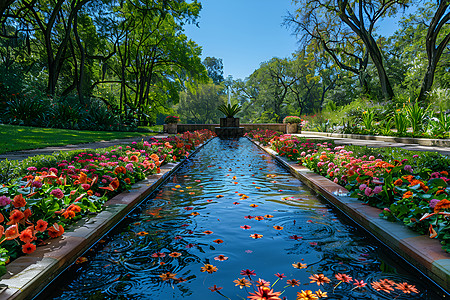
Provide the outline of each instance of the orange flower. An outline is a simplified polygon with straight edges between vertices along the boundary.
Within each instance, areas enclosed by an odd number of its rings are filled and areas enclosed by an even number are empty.
[[[400,179],[395,180],[394,183],[395,186],[401,186],[403,183],[402,179],[398,178]]]
[[[156,154],[154,153],[150,155],[150,157],[153,161],[158,162],[159,162],[159,156]]]
[[[406,175],[401,178],[403,178],[410,182],[414,179],[414,176],[410,175]]]
[[[130,178],[125,178],[124,181],[128,184],[132,183],[131,182]]]
[[[32,214],[31,210],[28,208],[23,212],[24,214],[24,219],[27,220],[28,220],[28,219]]]
[[[81,212],[81,209],[78,205],[72,204],[68,207],[68,210],[70,210],[76,213],[79,212]]]
[[[56,223],[54,223],[53,226],[51,226],[47,229],[48,233],[51,238],[55,238],[60,236],[64,233],[64,229],[63,226]]]
[[[373,177],[373,172],[371,171],[366,171],[365,174],[367,176]]]
[[[5,236],[7,240],[12,240],[17,238],[18,236],[19,238],[19,233],[17,224],[16,224],[7,228],[5,232]]]
[[[0,212],[0,222],[1,224],[4,220],[4,217]]]
[[[15,224],[17,223],[24,218],[24,214],[21,211],[17,210],[12,210],[10,214],[10,221],[5,224],[10,225]]]
[[[450,208],[450,201],[446,199],[444,199],[440,201],[435,205],[434,210],[435,214],[436,213],[444,209],[446,209]]]
[[[310,283],[314,283],[315,282],[319,287],[322,284],[329,283],[330,281],[330,279],[325,276],[323,275],[325,274],[314,274],[308,278],[310,278],[311,279]]]
[[[414,194],[410,191],[408,191],[404,193],[402,197],[403,198],[409,198],[413,196]]]
[[[440,174],[444,176],[448,176],[450,174],[446,171],[441,171]]]
[[[36,225],[35,228],[36,230],[40,232],[44,232],[47,229],[48,223],[41,219],[42,220],[38,220]]]
[[[125,167],[121,166],[119,166],[115,168],[114,173],[117,174],[121,173],[126,174],[126,170]]]
[[[19,237],[20,240],[25,243],[30,243],[37,238],[33,235],[33,231],[30,229],[26,229],[24,230],[23,230]]]
[[[259,234],[256,233],[251,235],[249,236],[255,239],[258,239],[264,237],[262,236],[264,235],[260,234]]]
[[[21,194],[14,196],[13,203],[14,207],[18,208],[20,207],[24,207],[27,203],[25,199],[24,199],[22,194]]]
[[[62,214],[65,219],[71,219],[76,216],[75,212],[71,210],[67,210]]]
[[[218,268],[210,264],[205,264],[204,267],[201,267],[201,272],[207,272],[211,274],[212,273],[216,272],[218,269]]]
[[[348,170],[347,174],[348,172],[348,176],[352,176],[356,173],[354,171],[350,169],[351,170]]]
[[[130,157],[130,161],[136,162],[140,161],[139,160],[138,156],[134,155]]]
[[[119,186],[120,184],[118,179],[117,178],[113,180],[110,185],[114,188],[115,191]]]
[[[84,172],[80,172],[79,179],[78,179],[80,183],[80,184],[84,184],[87,183],[87,176]]]
[[[36,250],[36,245],[30,243],[26,243],[26,244],[22,246],[22,249],[23,253],[28,254],[32,253],[33,252]]]

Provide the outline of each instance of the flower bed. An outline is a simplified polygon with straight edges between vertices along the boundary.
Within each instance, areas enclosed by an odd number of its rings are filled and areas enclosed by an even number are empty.
[[[350,191],[350,196],[357,198],[372,206],[383,209],[380,216],[388,220],[401,222],[410,228],[422,234],[429,233],[430,238],[438,238],[441,242],[445,251],[450,252],[450,202],[447,198],[450,192],[448,173],[450,169],[450,158],[435,153],[423,152],[417,153],[401,149],[374,149],[365,147],[349,146],[335,146],[331,141],[311,141],[293,136],[279,134],[273,135],[262,132],[252,132],[249,136],[260,142],[263,138],[263,144],[268,144],[280,155],[292,160],[297,161],[315,172],[343,186]]]
[[[55,238],[62,235],[66,226],[75,222],[88,214],[97,213],[102,210],[102,205],[115,195],[131,188],[132,184],[152,174],[159,173],[159,167],[165,163],[178,161],[188,156],[190,151],[214,135],[212,131],[202,130],[159,140],[154,138],[149,141],[136,142],[126,145],[94,150],[78,150],[49,157],[41,162],[31,158],[21,163],[17,167],[19,176],[4,182],[0,188],[0,232],[2,248],[0,248],[0,276],[6,272],[5,263],[21,255],[34,252],[37,246],[46,244],[45,239],[50,238]],[[62,156],[66,158],[58,160],[54,157]],[[36,165],[29,165],[36,161]]]

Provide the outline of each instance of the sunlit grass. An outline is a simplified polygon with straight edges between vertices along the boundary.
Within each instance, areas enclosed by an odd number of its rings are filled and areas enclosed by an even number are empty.
[[[94,142],[105,140],[110,140],[124,138],[146,136],[152,135],[155,133],[147,132],[123,132],[101,131],[83,131],[59,129],[31,127],[8,125],[0,125],[0,153],[22,150],[41,148],[52,146],[61,146],[70,144],[74,144]],[[159,127],[147,127],[147,128],[155,131],[159,130]]]

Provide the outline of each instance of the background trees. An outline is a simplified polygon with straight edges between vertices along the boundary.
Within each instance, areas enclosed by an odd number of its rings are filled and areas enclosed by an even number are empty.
[[[170,0],[165,1],[147,0],[59,0],[51,2],[43,0],[18,0],[2,2],[0,9],[0,58],[2,97],[9,100],[12,95],[22,95],[31,101],[40,100],[55,104],[64,102],[73,107],[77,105],[87,107],[94,103],[102,103],[110,112],[118,115],[123,121],[136,119],[143,123],[154,123],[158,113],[170,111],[172,105],[178,102],[180,92],[185,89],[185,81],[190,80],[206,80],[206,71],[200,60],[201,48],[183,34],[183,25],[190,22],[196,22],[201,6],[198,1]],[[5,121],[20,122],[7,112],[2,117]]]

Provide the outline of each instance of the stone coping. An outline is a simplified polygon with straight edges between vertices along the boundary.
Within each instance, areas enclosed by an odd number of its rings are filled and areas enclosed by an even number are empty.
[[[49,240],[47,245],[37,247],[36,251],[28,255],[19,257],[7,265],[7,273],[0,279],[0,284],[9,286],[0,295],[0,300],[11,299],[31,299],[47,286],[55,278],[74,262],[80,256],[112,229],[116,225],[137,205],[160,186],[163,182],[183,164],[186,160],[176,163],[169,163],[162,166],[159,174],[150,175],[144,180],[134,184],[131,189],[113,197],[104,204],[104,210],[95,216],[84,218],[66,229],[65,233],[61,237]],[[196,148],[190,155],[195,153],[212,139],[210,139]]]
[[[268,153],[288,169],[296,177],[325,198],[342,212],[402,257],[412,265],[449,293],[450,293],[450,255],[442,250],[440,242],[436,239],[431,239],[425,235],[421,235],[409,229],[402,224],[387,221],[379,217],[382,210],[374,207],[369,206],[357,199],[346,196],[348,192],[345,188],[314,172],[305,167],[281,157],[273,150],[254,141],[253,142]]]
[[[419,138],[402,137],[382,136],[365,135],[353,134],[347,134],[335,133],[321,132],[305,131],[301,130],[303,134],[309,134],[327,137],[344,138],[364,140],[372,140],[388,142],[408,144],[416,144],[424,146],[429,146],[450,147],[450,139],[441,139]]]

